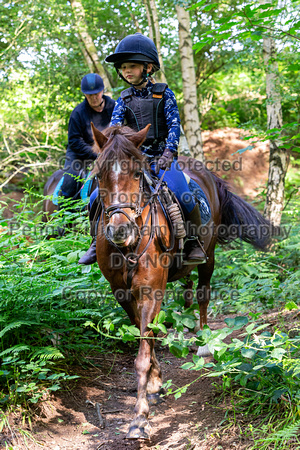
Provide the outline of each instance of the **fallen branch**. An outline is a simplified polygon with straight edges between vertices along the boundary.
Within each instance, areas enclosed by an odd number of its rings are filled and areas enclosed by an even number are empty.
[[[28,164],[18,169],[9,177],[8,178],[5,182],[0,185],[0,191],[16,174],[17,176],[17,173],[21,172],[25,169],[29,167],[33,167],[44,166],[50,165],[50,163],[49,162],[46,162],[42,163],[36,163]]]

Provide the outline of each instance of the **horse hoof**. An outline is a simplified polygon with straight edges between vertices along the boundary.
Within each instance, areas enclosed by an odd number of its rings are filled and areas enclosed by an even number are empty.
[[[148,440],[150,439],[151,429],[149,422],[143,417],[139,417],[135,419],[134,419],[130,426],[129,430],[126,436],[126,439],[141,439]]]

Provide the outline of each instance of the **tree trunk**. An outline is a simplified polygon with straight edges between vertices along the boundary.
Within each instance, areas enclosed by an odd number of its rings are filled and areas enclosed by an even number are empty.
[[[143,2],[146,12],[147,19],[148,23],[149,31],[149,38],[153,40],[154,40],[153,35],[153,27],[151,19],[150,8],[149,10],[148,0],[143,0]]]
[[[192,157],[204,162],[204,158],[198,110],[196,84],[194,62],[192,47],[192,40],[190,30],[190,23],[189,12],[182,7],[177,5],[176,8],[179,27],[179,48],[181,63],[183,86],[184,107],[185,127],[185,132],[190,149]]]
[[[158,53],[158,56],[160,64],[160,70],[157,74],[156,76],[159,82],[167,83],[166,82],[166,80],[164,66],[162,57],[161,52],[161,44],[160,31],[156,4],[155,0],[149,0],[149,7],[150,5],[149,11],[151,11],[152,15],[152,20],[154,39]]]
[[[112,89],[110,82],[100,61],[98,55],[96,48],[92,39],[88,31],[87,24],[85,20],[85,12],[82,4],[80,0],[69,0],[75,17],[75,25],[78,33],[80,37],[81,42],[84,48],[83,53],[87,64],[91,71],[92,67],[92,72],[97,73],[103,78],[104,83],[108,96]]]
[[[275,226],[280,226],[281,217],[284,204],[284,193],[285,177],[287,169],[287,153],[286,149],[280,148],[280,141],[276,139],[270,139],[270,145],[269,168],[267,193],[264,214]],[[263,43],[263,53],[265,66],[266,76],[267,110],[267,126],[269,130],[282,127],[282,114],[280,88],[279,72],[276,57],[276,49],[274,40],[271,38],[264,38]]]

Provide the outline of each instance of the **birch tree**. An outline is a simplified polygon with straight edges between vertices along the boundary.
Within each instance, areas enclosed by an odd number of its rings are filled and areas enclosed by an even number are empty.
[[[274,225],[279,226],[281,221],[281,217],[284,204],[284,198],[285,178],[288,162],[287,153],[286,149],[280,147],[280,140],[270,138],[270,145],[268,182],[264,214]],[[274,39],[271,37],[265,37],[263,40],[263,52],[266,75],[267,113],[267,128],[270,130],[283,127],[280,87],[280,83],[278,65],[276,58],[276,48]]]
[[[91,71],[93,68],[92,72],[97,73],[103,78],[104,83],[108,96],[112,89],[111,84],[101,63],[94,43],[89,33],[87,24],[85,18],[85,12],[82,4],[80,0],[69,0],[74,14],[77,32],[82,45],[81,46],[86,62]]]
[[[161,50],[161,41],[159,21],[158,16],[156,4],[155,0],[143,0],[144,5],[146,12],[149,30],[149,36],[154,42],[156,46],[158,54],[158,58],[160,63],[160,71],[156,75],[157,80],[160,82],[166,83],[165,73]]]
[[[185,125],[184,130],[190,149],[192,157],[204,162],[204,157],[199,118],[195,73],[191,34],[190,29],[190,21],[189,12],[185,10],[182,6],[176,5],[179,31],[179,49],[181,65],[183,88]]]

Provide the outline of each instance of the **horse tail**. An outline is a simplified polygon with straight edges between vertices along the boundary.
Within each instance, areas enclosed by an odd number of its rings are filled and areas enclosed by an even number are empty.
[[[266,250],[270,244],[273,228],[272,224],[259,213],[255,208],[238,196],[230,191],[226,182],[218,177],[214,174],[212,174],[216,183],[219,196],[221,216],[221,224],[218,228],[218,235],[217,242],[221,244],[227,244],[238,238],[252,245],[259,250]]]

